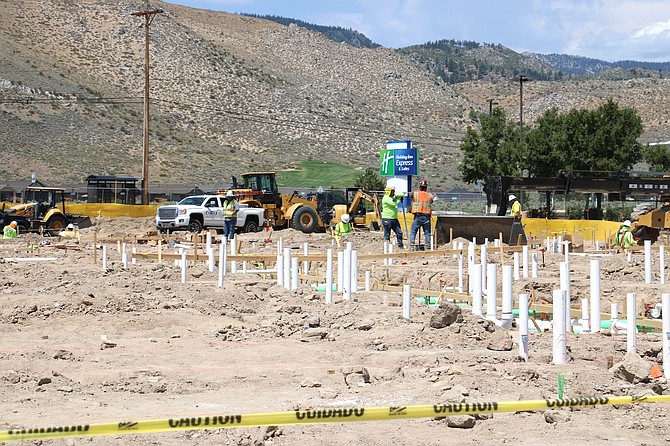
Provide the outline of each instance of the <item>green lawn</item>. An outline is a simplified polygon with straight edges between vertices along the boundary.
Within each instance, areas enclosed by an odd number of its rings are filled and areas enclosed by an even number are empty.
[[[324,189],[348,187],[353,187],[356,179],[364,173],[365,167],[359,169],[335,163],[318,161],[303,161],[298,163],[298,167],[296,170],[282,171],[276,171],[277,182],[280,187],[291,187],[314,188],[323,187]]]

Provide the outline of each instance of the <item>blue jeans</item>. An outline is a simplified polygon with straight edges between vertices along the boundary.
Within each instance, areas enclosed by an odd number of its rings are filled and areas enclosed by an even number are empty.
[[[417,233],[421,227],[423,228],[424,234],[424,246],[430,247],[431,239],[431,223],[429,214],[422,214],[416,213],[414,217],[410,232],[410,248],[414,246]]]
[[[232,240],[234,238],[237,218],[233,218],[235,219],[224,219],[224,223],[223,228],[224,235],[228,240]]]
[[[390,241],[391,229],[395,232],[397,240],[398,247],[403,248],[403,235],[398,219],[381,218],[382,224],[384,231],[383,239],[386,241]]]

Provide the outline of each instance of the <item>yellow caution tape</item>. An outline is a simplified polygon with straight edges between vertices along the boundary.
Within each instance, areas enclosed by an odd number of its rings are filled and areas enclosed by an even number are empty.
[[[12,441],[92,436],[97,435],[110,435],[209,429],[302,424],[313,424],[442,417],[457,415],[495,413],[607,405],[670,402],[670,395],[647,395],[641,396],[586,397],[562,399],[469,403],[448,403],[429,405],[325,409],[268,413],[236,414],[139,421],[130,421],[111,423],[68,425],[37,428],[23,428],[0,431],[0,441]]]

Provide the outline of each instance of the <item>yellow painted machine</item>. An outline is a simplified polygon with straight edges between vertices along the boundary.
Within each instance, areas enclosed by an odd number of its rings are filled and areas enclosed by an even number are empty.
[[[354,225],[368,228],[372,230],[379,230],[381,223],[381,217],[380,204],[376,194],[364,192],[362,189],[354,188],[347,188],[345,191],[346,196],[345,203],[336,204],[332,206],[332,222],[335,224],[341,220],[342,215],[346,213],[350,215],[350,220]]]
[[[233,176],[233,185],[231,189],[235,194],[240,204],[246,204],[250,207],[264,208],[266,212],[266,218],[271,226],[275,228],[285,228],[290,227],[308,233],[325,230],[324,222],[317,210],[317,203],[315,199],[302,198],[296,191],[292,194],[280,194],[276,181],[275,172],[252,172],[242,174],[242,185],[238,184],[237,179]],[[219,194],[224,194],[228,191],[222,190]]]
[[[91,222],[89,217],[83,217],[66,214],[65,209],[64,189],[55,187],[38,187],[30,186],[25,189],[24,203],[16,205],[7,210],[5,215],[7,219],[17,218],[29,225],[23,229],[28,231],[45,233],[55,236],[65,228],[70,223],[74,224],[81,228],[90,226]]]

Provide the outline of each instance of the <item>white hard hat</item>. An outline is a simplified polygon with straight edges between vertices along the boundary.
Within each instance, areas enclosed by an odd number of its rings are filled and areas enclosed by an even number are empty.
[[[232,190],[228,190],[225,196],[226,197],[233,197],[234,195],[233,191]]]
[[[510,194],[508,198],[509,200],[510,201],[511,201],[517,198],[514,194]]]
[[[69,230],[73,230],[74,229],[74,225],[71,223],[67,225],[67,229]]]
[[[631,226],[631,222],[630,220],[626,220],[623,222],[623,226],[627,226],[629,227]]]
[[[342,222],[345,223],[349,223],[350,219],[350,218],[349,214],[343,214],[341,218]]]

